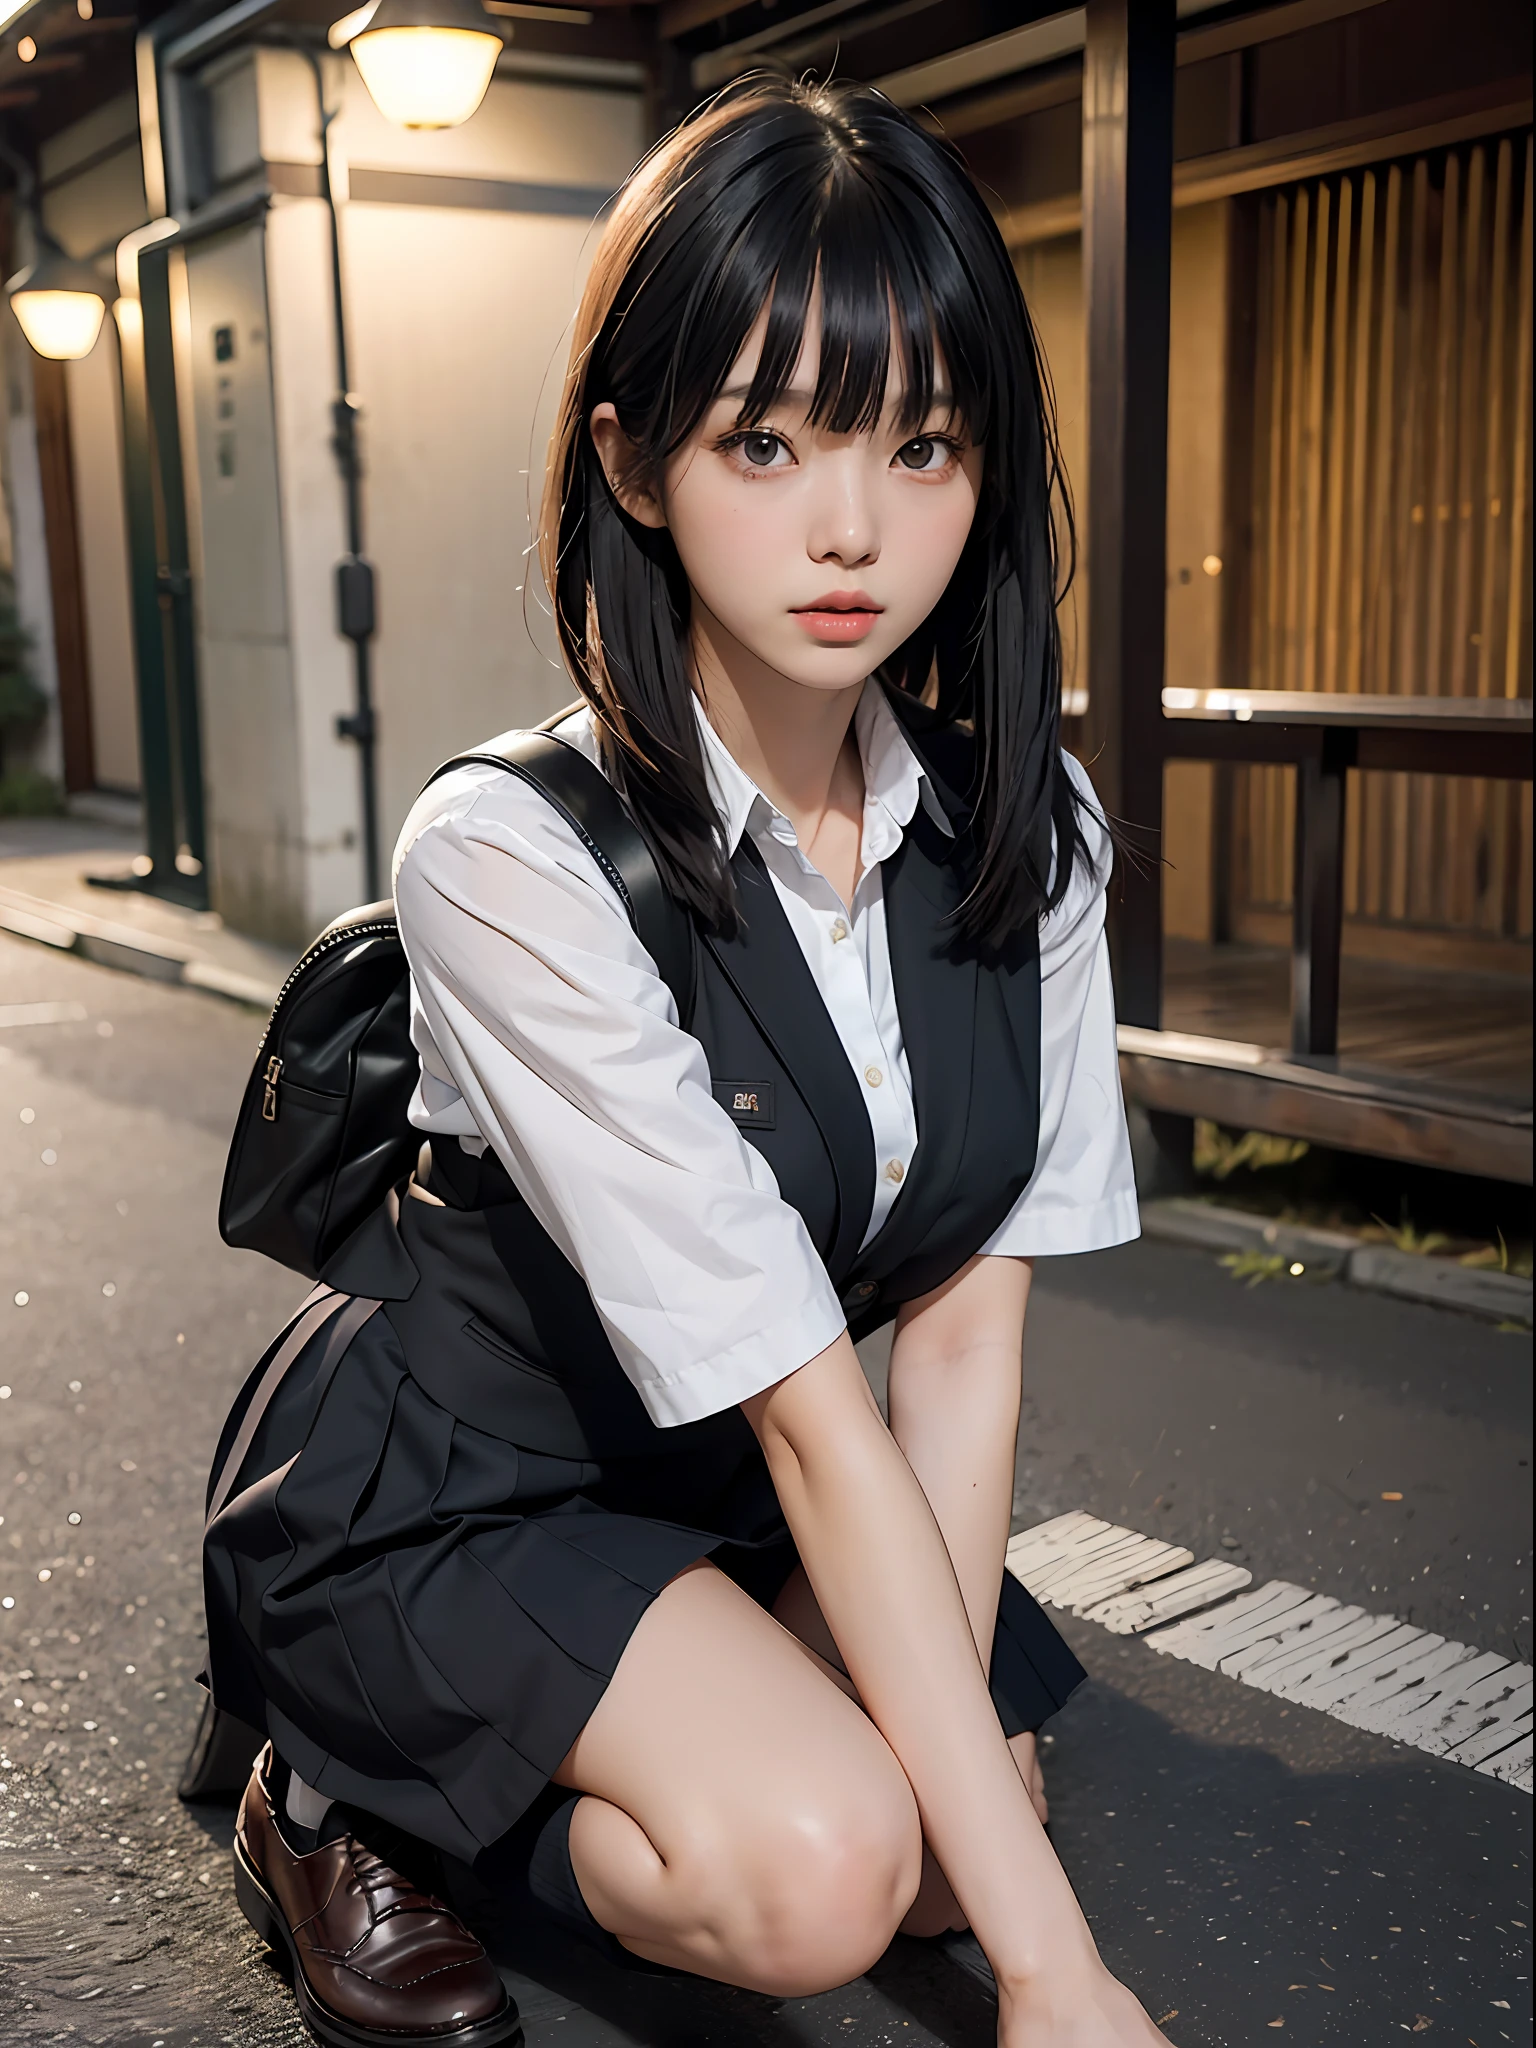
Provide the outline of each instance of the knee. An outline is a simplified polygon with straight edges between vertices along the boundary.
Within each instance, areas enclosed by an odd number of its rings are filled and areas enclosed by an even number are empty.
[[[904,1780],[881,1796],[806,1801],[790,1807],[731,1858],[730,1872],[717,1871],[713,1892],[719,1932],[735,1981],[774,1996],[809,1996],[830,1990],[861,1975],[885,1951],[911,1904],[921,1879],[922,1837],[915,1802]]]

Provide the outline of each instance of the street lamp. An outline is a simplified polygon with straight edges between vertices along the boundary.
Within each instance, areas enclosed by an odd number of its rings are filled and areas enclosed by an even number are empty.
[[[479,108],[503,47],[503,35],[489,20],[479,0],[378,0],[378,6],[337,22],[330,35],[334,46],[348,43],[366,88],[384,117],[412,129],[446,128],[462,124]]]
[[[36,260],[9,281],[6,288],[13,311],[28,342],[40,356],[55,360],[77,360],[90,354],[95,345],[111,295],[91,266],[70,258],[39,229]]]

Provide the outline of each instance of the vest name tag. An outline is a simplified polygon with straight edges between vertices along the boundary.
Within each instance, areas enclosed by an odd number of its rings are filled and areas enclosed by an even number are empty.
[[[773,1082],[750,1082],[726,1080],[713,1080],[712,1089],[716,1101],[725,1108],[739,1127],[769,1129],[775,1128],[774,1087]]]

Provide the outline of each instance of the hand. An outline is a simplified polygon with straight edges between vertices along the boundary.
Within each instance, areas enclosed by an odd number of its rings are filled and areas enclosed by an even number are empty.
[[[1170,2047],[1166,2036],[1155,2026],[1138,2000],[1092,1956],[1082,1965],[1053,1970],[1045,1977],[1031,1979],[1015,1992],[1001,1986],[997,2048],[1143,2048]]]

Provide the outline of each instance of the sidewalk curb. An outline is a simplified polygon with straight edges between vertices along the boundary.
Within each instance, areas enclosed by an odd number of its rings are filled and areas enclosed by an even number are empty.
[[[142,833],[144,824],[144,808],[141,798],[99,790],[71,793],[65,800],[66,814],[71,818],[102,825],[121,831]]]
[[[1520,1276],[1492,1270],[1463,1267],[1446,1261],[1402,1252],[1390,1246],[1366,1245],[1351,1253],[1346,1278],[1355,1285],[1437,1305],[1445,1305],[1501,1321],[1519,1321],[1531,1326],[1533,1316],[1533,1282]]]
[[[1303,1266],[1312,1277],[1336,1277],[1358,1287],[1502,1322],[1533,1323],[1533,1283],[1522,1276],[1466,1267],[1382,1245],[1366,1244],[1348,1234],[1287,1224],[1188,1198],[1174,1197],[1150,1201],[1141,1208],[1142,1233],[1149,1238],[1215,1252],[1254,1251],[1273,1254]]]
[[[1275,1254],[1302,1265],[1315,1277],[1342,1275],[1360,1240],[1350,1235],[1284,1223],[1184,1197],[1166,1197],[1141,1206],[1142,1232],[1149,1237],[1218,1252],[1253,1250]]]
[[[269,1011],[275,1006],[281,984],[269,984],[206,960],[192,959],[186,963],[180,978],[183,985],[203,990],[246,1005]]]
[[[0,930],[77,954],[100,965],[167,983],[198,989],[255,1008],[269,1010],[275,1003],[279,987],[208,961],[174,942],[0,885]]]

